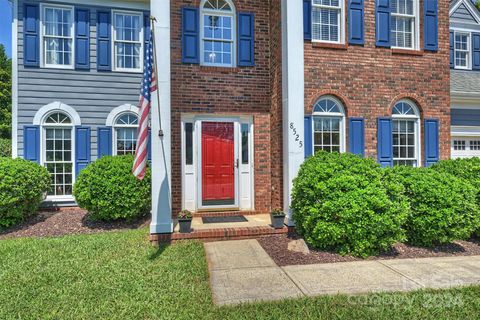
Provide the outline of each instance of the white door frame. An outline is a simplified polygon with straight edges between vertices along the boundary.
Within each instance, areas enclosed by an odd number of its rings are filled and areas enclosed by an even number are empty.
[[[253,176],[253,150],[253,121],[252,117],[229,116],[218,116],[182,115],[181,127],[182,189],[182,209],[186,209],[191,211],[238,210],[253,210],[254,181]],[[236,163],[234,176],[235,184],[235,203],[232,205],[204,206],[202,202],[202,122],[228,122],[234,124],[234,159]],[[249,124],[249,164],[242,164],[241,153],[242,148],[241,139],[241,124]],[[192,151],[193,155],[192,164],[186,165],[186,148],[185,123],[193,123]],[[247,189],[244,185],[248,185]]]

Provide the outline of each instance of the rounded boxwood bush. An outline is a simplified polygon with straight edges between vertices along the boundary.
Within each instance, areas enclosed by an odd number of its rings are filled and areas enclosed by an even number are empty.
[[[448,173],[460,178],[467,180],[470,184],[476,188],[477,192],[477,198],[480,204],[480,158],[476,157],[471,158],[455,159],[447,160],[443,160],[431,167],[431,169],[440,172],[444,173]]]
[[[10,227],[36,212],[50,186],[51,176],[45,168],[35,163],[25,160],[19,158],[15,159],[0,157],[0,228]]]
[[[383,171],[375,161],[350,154],[318,152],[313,156],[307,159],[300,169],[298,176],[294,181],[292,196],[293,217],[296,224],[296,229],[305,239],[308,244],[316,248],[335,251],[343,255],[350,254],[357,256],[364,256],[375,255],[391,247],[395,242],[404,240],[404,232],[402,228],[409,208],[408,203],[403,195],[404,191],[402,184],[395,181],[396,177],[392,176],[384,178]]]
[[[0,138],[0,157],[11,157],[11,148],[12,150],[11,141],[12,140]]]
[[[474,187],[465,180],[450,174],[424,168],[396,167],[388,170],[388,174],[392,174],[403,183],[410,202],[411,210],[404,227],[406,231],[408,242],[414,245],[431,247],[440,244],[444,244],[456,240],[468,238],[479,225],[479,210],[476,200],[477,193]]]
[[[133,176],[132,171],[134,157],[130,155],[126,156],[106,156],[92,163],[81,171],[74,186],[74,194],[76,201],[80,207],[88,211],[89,215],[92,220],[112,221],[122,219],[131,220],[149,213],[151,209],[151,177],[149,168],[143,180],[138,180]]]

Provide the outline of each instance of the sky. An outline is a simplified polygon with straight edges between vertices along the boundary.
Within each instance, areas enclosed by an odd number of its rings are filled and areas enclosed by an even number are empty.
[[[12,33],[11,29],[12,25],[12,12],[11,3],[7,0],[0,0],[0,43],[4,45],[6,49],[8,57],[11,57],[11,39]]]

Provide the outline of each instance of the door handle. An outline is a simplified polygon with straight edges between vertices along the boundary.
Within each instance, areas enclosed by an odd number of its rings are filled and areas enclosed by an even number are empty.
[[[235,164],[234,164],[236,168],[239,168],[239,159],[236,159]]]

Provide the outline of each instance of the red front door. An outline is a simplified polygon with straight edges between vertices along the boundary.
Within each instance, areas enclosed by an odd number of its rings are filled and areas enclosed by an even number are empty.
[[[235,184],[234,151],[234,124],[225,122],[202,122],[202,202],[204,206],[217,205],[235,205]]]

